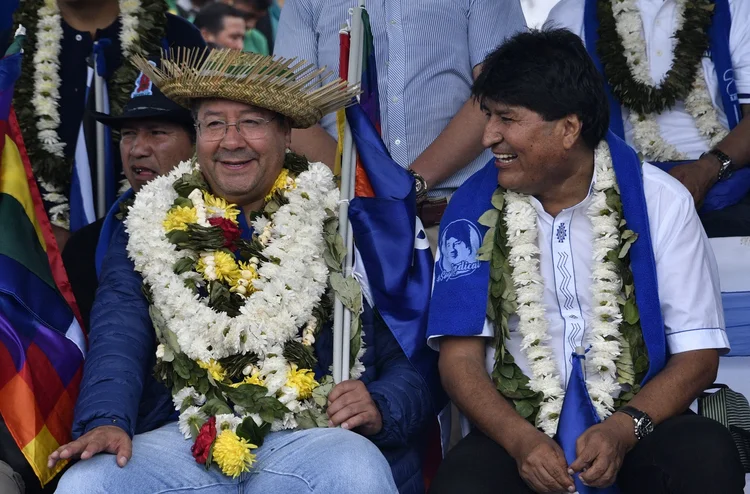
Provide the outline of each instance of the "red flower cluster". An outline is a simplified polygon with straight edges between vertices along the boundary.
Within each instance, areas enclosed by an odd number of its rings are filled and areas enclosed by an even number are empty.
[[[209,218],[208,221],[212,226],[217,226],[222,230],[224,237],[224,246],[232,250],[236,249],[234,242],[240,238],[240,231],[237,225],[228,219],[216,217],[214,218]]]
[[[205,464],[217,434],[216,427],[216,419],[213,415],[204,423],[200,430],[195,442],[191,448],[191,451],[197,463],[201,464]]]

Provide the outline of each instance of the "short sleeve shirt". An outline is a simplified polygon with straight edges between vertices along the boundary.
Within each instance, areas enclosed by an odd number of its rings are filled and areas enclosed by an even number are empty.
[[[644,189],[655,258],[658,287],[668,351],[673,354],[702,349],[716,349],[725,354],[730,346],[725,332],[717,265],[713,253],[687,190],[675,179],[652,165],[643,164]],[[593,229],[586,213],[592,199],[590,194],[581,203],[562,211],[555,217],[550,216],[536,199],[530,199],[538,214],[538,244],[541,251],[540,268],[544,281],[544,303],[549,327],[550,343],[562,377],[566,383],[570,374],[571,355],[578,346],[586,347],[586,339],[593,316],[591,287]],[[509,321],[511,334],[506,346],[523,372],[530,376],[530,367],[521,349],[521,336],[517,329],[518,318],[514,316]],[[490,373],[494,363],[494,347],[487,343],[487,368]],[[492,325],[487,320],[481,336],[490,337],[494,333]]]

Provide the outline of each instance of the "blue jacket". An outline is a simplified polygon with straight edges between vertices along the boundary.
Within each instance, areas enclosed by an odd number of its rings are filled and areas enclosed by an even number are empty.
[[[74,439],[98,426],[113,425],[120,427],[131,436],[152,430],[177,418],[169,391],[153,377],[152,370],[155,363],[156,338],[148,312],[148,304],[142,292],[142,280],[126,253],[127,235],[123,226],[118,225],[104,262],[91,317],[90,346],[84,369],[80,392],[76,405],[73,432]],[[362,378],[382,414],[383,429],[376,435],[369,438],[379,447],[389,462],[399,491],[403,493],[424,492],[421,466],[423,437],[426,427],[434,417],[429,391],[422,378],[413,368],[390,331],[375,312],[367,308],[363,315],[364,340],[367,350],[363,358],[366,369]],[[331,331],[319,335],[316,346],[320,369],[327,369],[331,362]]]

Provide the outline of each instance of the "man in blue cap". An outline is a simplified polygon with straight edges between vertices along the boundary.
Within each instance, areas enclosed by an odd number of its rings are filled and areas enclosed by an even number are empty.
[[[88,327],[90,313],[98,283],[98,260],[104,255],[109,241],[108,228],[102,229],[105,225],[116,220],[115,216],[121,204],[126,204],[143,185],[155,177],[167,173],[180,162],[191,158],[194,151],[195,131],[190,113],[163,95],[147,76],[141,73],[137,78],[130,99],[120,116],[93,112],[94,119],[120,132],[120,152],[124,173],[132,189],[125,193],[108,215],[74,233],[62,253],[64,263],[86,327]]]

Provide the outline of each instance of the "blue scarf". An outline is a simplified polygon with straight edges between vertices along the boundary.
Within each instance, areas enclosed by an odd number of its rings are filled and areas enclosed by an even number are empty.
[[[723,108],[730,130],[735,128],[741,119],[741,109],[734,80],[733,69],[729,44],[729,34],[731,26],[731,14],[728,0],[715,0],[715,8],[711,26],[709,30],[710,55],[719,76],[719,87]],[[705,198],[701,213],[721,209],[737,203],[750,192],[750,168],[742,168],[734,173],[729,179],[719,182],[712,187]],[[597,52],[599,22],[597,16],[597,2],[602,0],[585,0],[584,23],[585,44],[588,52],[600,73],[605,73]],[[620,103],[615,99],[605,77],[605,90],[609,101],[610,113],[610,128],[619,138],[624,138],[623,118]],[[678,163],[653,163],[666,171]]]
[[[489,283],[490,262],[476,260],[476,253],[488,228],[478,223],[477,219],[491,207],[491,197],[497,187],[497,171],[492,160],[462,185],[453,196],[441,223],[439,241],[440,257],[436,263],[434,285],[428,323],[428,336],[473,336],[481,334],[485,322]],[[621,193],[624,214],[629,228],[639,236],[631,247],[631,269],[634,277],[636,302],[639,310],[642,331],[650,362],[642,385],[663,369],[667,361],[666,341],[658,291],[655,262],[643,185],[641,163],[635,152],[610,131],[606,138],[612,156],[614,169]],[[580,400],[583,395],[590,410],[585,413],[566,412],[558,428],[558,438],[564,450],[575,452],[575,441],[582,431],[595,424],[592,404],[585,390],[583,379],[571,379],[568,384],[569,393],[563,406],[565,410],[576,409],[570,400]]]
[[[95,263],[97,278],[100,276],[103,263],[105,257],[112,238],[122,221],[116,217],[120,210],[120,204],[125,201],[133,198],[135,194],[132,188],[130,188],[118,198],[108,211],[103,223],[97,244],[95,254]]]

